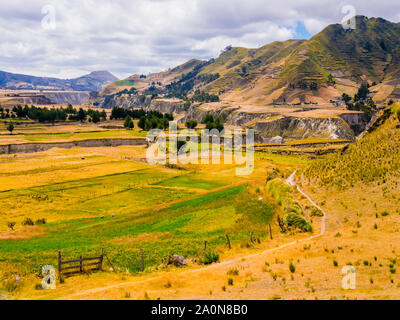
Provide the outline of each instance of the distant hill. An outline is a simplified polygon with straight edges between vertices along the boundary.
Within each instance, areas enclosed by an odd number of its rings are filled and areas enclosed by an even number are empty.
[[[99,91],[103,89],[103,87],[119,79],[107,71],[96,71],[78,78],[72,79],[64,79],[30,76],[31,75],[16,74],[0,71],[0,88],[5,89],[10,89],[14,90],[19,89],[46,90],[94,91]]]
[[[369,18],[362,16],[356,16],[356,30],[346,30],[339,24],[330,25],[309,40],[299,40],[277,41],[257,49],[250,49],[238,47],[227,47],[218,58],[207,61],[191,60],[183,65],[165,72],[149,75],[145,78],[138,75],[131,76],[125,81],[114,82],[103,91],[104,96],[134,87],[141,93],[152,87],[164,92],[168,96],[177,94],[191,96],[198,90],[219,95],[222,101],[256,104],[295,104],[301,102],[324,104],[339,100],[343,93],[354,95],[361,83],[365,81],[369,82],[375,100],[380,101],[400,98],[400,25],[380,18]],[[178,82],[178,85],[169,86],[172,82]]]

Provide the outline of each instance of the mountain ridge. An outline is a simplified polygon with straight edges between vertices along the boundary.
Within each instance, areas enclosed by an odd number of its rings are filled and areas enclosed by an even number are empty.
[[[95,71],[77,78],[69,79],[62,79],[51,77],[41,77],[22,74],[10,73],[11,72],[0,71],[0,88],[5,89],[17,90],[18,89],[44,90],[83,91],[100,91],[105,86],[119,79],[107,71],[101,70],[103,71]]]
[[[198,90],[219,95],[222,101],[267,105],[276,104],[321,103],[329,104],[332,100],[339,101],[343,93],[353,95],[362,82],[368,82],[372,88],[372,92],[382,101],[398,97],[400,92],[400,45],[398,41],[400,37],[400,23],[394,23],[381,18],[369,18],[362,16],[356,16],[356,30],[346,30],[339,24],[331,24],[308,40],[296,40],[276,41],[255,49],[228,46],[217,58],[204,62],[193,59],[178,67],[137,80],[138,75],[131,76],[129,85],[119,86],[113,84],[105,89],[103,93],[109,95],[125,89],[129,90],[133,87],[143,92],[152,87],[156,87],[159,92],[168,90],[168,85],[177,82],[190,89],[183,93],[190,97]],[[164,96],[172,95],[168,91]],[[179,72],[181,66],[186,66]]]

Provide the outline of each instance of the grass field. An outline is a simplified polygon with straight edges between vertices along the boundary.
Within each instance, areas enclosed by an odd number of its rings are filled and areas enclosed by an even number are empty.
[[[372,184],[355,184],[351,188],[331,190],[324,186],[326,178],[339,179],[343,165],[353,166],[360,152],[372,151],[371,156],[359,161],[367,170],[377,170],[372,155],[379,155],[382,164],[388,164],[389,148],[387,144],[377,143],[380,137],[388,135],[397,137],[396,121],[392,117],[384,126],[358,144],[358,149],[351,147],[344,156],[325,156],[316,161],[304,156],[272,154],[265,150],[256,152],[254,172],[246,177],[235,176],[235,165],[189,165],[173,167],[147,165],[145,161],[146,146],[57,149],[31,154],[1,155],[0,163],[0,296],[7,299],[30,298],[62,298],[77,293],[76,298],[103,299],[144,299],[148,298],[177,299],[185,298],[210,299],[326,299],[387,298],[400,297],[396,264],[400,248],[397,239],[399,217],[398,186],[393,175],[378,176]],[[39,290],[41,279],[37,275],[43,265],[57,265],[57,251],[61,250],[64,259],[99,255],[101,247],[105,250],[104,271],[68,277],[63,283],[57,281],[57,290]],[[316,215],[308,200],[282,181],[296,169],[298,182],[328,214],[325,236],[305,242],[296,242],[321,231],[321,216]],[[297,228],[281,234],[276,215],[285,219],[295,211],[312,225],[312,231]],[[341,290],[341,267],[350,263],[357,269],[357,290],[349,292]],[[202,269],[203,249],[206,240],[208,251],[218,254],[223,264],[214,264],[212,270]],[[189,265],[183,268],[167,267],[161,261],[173,254],[184,255]],[[46,225],[23,226],[27,218],[33,220],[46,219]],[[293,246],[267,253],[262,252],[293,242]],[[352,169],[349,181],[360,179],[359,171]],[[141,272],[140,248],[144,253],[145,272]],[[232,250],[227,249],[225,234],[230,236]],[[17,222],[13,231],[8,228],[8,222]],[[268,223],[272,226],[273,240],[269,236]],[[391,159],[390,165],[397,166],[397,159]],[[257,242],[250,243],[250,231]],[[347,159],[340,168],[334,164]],[[17,275],[23,280],[16,284]],[[292,263],[296,271],[289,271]],[[227,283],[233,278],[233,286]],[[91,133],[98,136],[104,132]],[[118,287],[108,289],[111,284]]]
[[[250,231],[261,240],[267,236],[267,225],[276,210],[274,204],[257,199],[264,193],[256,187],[268,173],[270,167],[280,166],[289,168],[306,160],[262,155],[253,175],[243,178],[234,176],[235,165],[192,166],[173,169],[162,166],[151,166],[142,161],[146,150],[144,146],[92,148],[54,149],[39,153],[0,156],[0,274],[6,278],[11,274],[19,274],[33,282],[35,273],[45,264],[57,265],[57,251],[61,250],[65,258],[97,255],[103,247],[108,258],[105,262],[105,270],[112,266],[118,271],[137,273],[140,269],[140,249],[144,249],[146,272],[155,271],[164,259],[173,254],[179,254],[198,262],[202,255],[205,240],[210,251],[220,252],[226,249],[226,234],[229,234],[233,246],[248,246]],[[117,134],[118,130],[74,134],[74,138],[92,135],[96,137]],[[38,138],[42,141],[48,141],[59,135],[66,136],[70,133],[44,134],[25,135]],[[22,224],[28,218],[34,222],[40,219],[46,219],[46,224],[30,226]],[[9,229],[8,222],[16,222],[14,230]]]

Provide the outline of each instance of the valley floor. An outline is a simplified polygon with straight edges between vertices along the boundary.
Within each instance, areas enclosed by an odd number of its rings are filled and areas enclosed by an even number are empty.
[[[399,187],[395,180],[387,180],[383,184],[357,184],[343,191],[317,187],[303,179],[302,168],[312,161],[305,156],[278,155],[258,150],[255,155],[255,170],[251,175],[244,177],[234,176],[235,165],[189,165],[180,167],[152,166],[145,163],[145,146],[123,146],[119,147],[53,149],[37,154],[0,155],[0,299],[299,299],[400,299],[400,282],[398,266],[400,247],[399,229],[400,211]],[[322,217],[308,216],[314,228],[312,233],[291,232],[281,233],[275,217],[282,210],[266,191],[266,180],[274,172],[283,180],[297,169],[296,182],[326,213],[326,231],[321,235]],[[98,253],[102,247],[106,253],[103,271],[67,277],[57,284],[57,290],[41,290],[41,278],[37,276],[42,265],[57,265],[57,250],[62,250],[63,256],[73,259]],[[342,289],[342,267],[352,265],[356,272],[356,289]],[[188,258],[188,265],[182,267],[164,266],[161,261],[175,252]],[[220,262],[207,265],[201,264],[205,240],[211,252],[219,254]],[[311,205],[308,199],[293,188],[294,196],[304,208]],[[46,219],[46,225],[22,225],[27,218],[35,222],[40,219]],[[145,252],[145,272],[140,271],[140,248]],[[225,234],[230,235],[232,250],[227,249]],[[13,231],[6,226],[11,221],[16,223]],[[272,240],[267,227],[270,222],[272,229]],[[255,241],[250,242],[249,232],[254,234]]]

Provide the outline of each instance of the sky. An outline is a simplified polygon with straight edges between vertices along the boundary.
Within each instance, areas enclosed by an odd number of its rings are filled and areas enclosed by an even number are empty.
[[[350,1],[332,0],[141,0],[21,0],[7,1],[3,0],[0,9],[0,70],[16,73],[64,78],[73,78],[97,70],[108,70],[121,79],[133,74],[165,71],[193,58],[208,60],[218,56],[227,45],[255,48],[279,40],[310,38],[331,23],[340,23],[344,17],[355,13],[371,17],[381,17],[394,22],[400,22],[400,0],[354,0]]]

